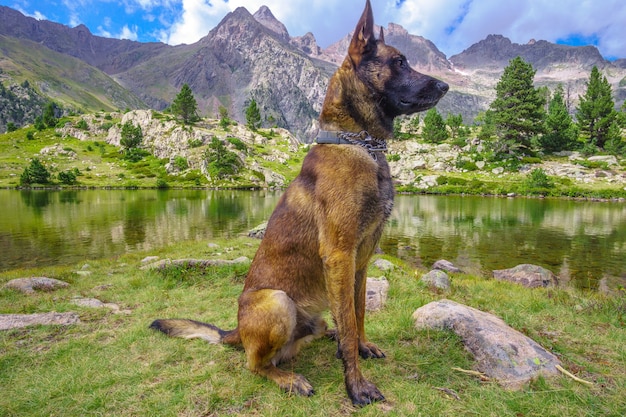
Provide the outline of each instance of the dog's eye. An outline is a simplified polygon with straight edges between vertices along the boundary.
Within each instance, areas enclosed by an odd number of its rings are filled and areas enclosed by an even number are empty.
[[[406,65],[406,62],[404,58],[398,57],[400,58],[396,58],[396,64],[397,66],[402,68],[403,67]]]

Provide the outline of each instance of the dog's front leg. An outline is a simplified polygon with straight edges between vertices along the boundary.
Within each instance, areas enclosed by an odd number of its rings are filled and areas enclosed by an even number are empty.
[[[360,356],[365,359],[376,358],[384,358],[385,354],[373,343],[369,342],[365,334],[364,323],[364,319],[366,307],[366,289],[367,285],[366,268],[356,272],[355,277],[355,309],[358,334],[358,343]]]
[[[375,385],[364,378],[360,370],[358,361],[359,351],[359,332],[355,304],[355,268],[354,255],[349,251],[335,250],[325,257],[325,265],[328,294],[332,313],[336,323],[339,354],[343,362],[345,383],[348,395],[354,404],[363,405],[378,401],[384,400],[384,396],[380,392]]]

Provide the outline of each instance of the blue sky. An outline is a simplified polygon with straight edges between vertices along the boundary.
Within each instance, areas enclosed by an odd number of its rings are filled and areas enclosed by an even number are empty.
[[[420,35],[434,42],[448,57],[460,52],[491,34],[502,34],[517,43],[526,43],[532,39],[575,45],[592,44],[598,47],[602,55],[610,59],[626,57],[626,0],[517,0],[513,1],[493,0],[371,0],[376,23],[385,26],[390,22],[401,24],[412,34]],[[263,5],[267,5],[278,19],[285,24],[291,36],[299,36],[312,31],[321,47],[326,47],[352,31],[364,5],[365,0],[92,0],[0,0],[0,4],[14,8],[31,17],[49,20],[73,27],[84,23],[94,35],[129,39],[144,42],[159,41],[174,45],[184,43],[194,43],[207,34],[229,12],[242,5],[253,13]]]

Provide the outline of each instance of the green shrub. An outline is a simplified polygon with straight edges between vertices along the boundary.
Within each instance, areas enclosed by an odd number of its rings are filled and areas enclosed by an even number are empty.
[[[181,156],[176,156],[174,160],[174,164],[179,170],[183,171],[187,169],[188,169],[189,165],[187,159]]]
[[[81,119],[77,122],[76,127],[77,128],[83,130],[88,130],[88,127],[89,129],[87,122],[83,119]]]
[[[62,171],[58,173],[58,179],[62,184],[71,185],[76,183],[77,181],[76,175],[74,171]]]
[[[245,153],[247,153],[247,149],[248,149],[246,145],[241,139],[234,137],[227,137],[227,141],[232,144],[235,148],[236,149]]]
[[[456,168],[467,171],[476,171],[478,168],[475,162],[459,158],[456,163]]]
[[[156,188],[161,189],[165,189],[169,188],[169,184],[167,182],[164,178],[158,178],[156,181]]]

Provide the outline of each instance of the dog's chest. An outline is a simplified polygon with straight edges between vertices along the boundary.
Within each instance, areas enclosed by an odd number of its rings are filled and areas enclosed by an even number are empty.
[[[394,196],[395,193],[389,167],[387,161],[385,160],[379,162],[378,179],[378,185],[380,202],[383,212],[383,221],[386,221],[390,216],[393,208]]]

